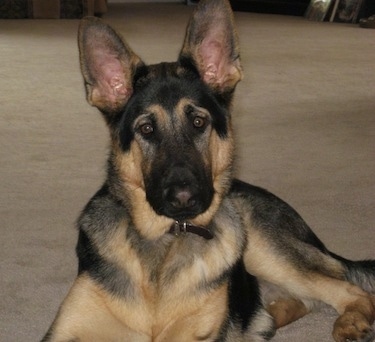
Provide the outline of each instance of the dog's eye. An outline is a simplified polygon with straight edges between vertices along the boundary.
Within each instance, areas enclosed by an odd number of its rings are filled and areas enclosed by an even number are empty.
[[[151,135],[149,134],[153,133],[154,129],[153,125],[149,123],[148,123],[141,125],[139,128],[140,131],[142,135]]]
[[[196,116],[193,120],[193,124],[195,128],[202,128],[204,127],[206,123],[206,119],[205,119],[201,117]]]

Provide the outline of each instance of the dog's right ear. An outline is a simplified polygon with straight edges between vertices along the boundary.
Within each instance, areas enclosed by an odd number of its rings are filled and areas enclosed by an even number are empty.
[[[129,99],[133,92],[132,82],[135,71],[137,67],[143,64],[141,60],[130,48],[112,28],[97,18],[93,17],[88,17],[81,20],[78,35],[78,43],[79,47],[81,71],[83,76],[86,88],[87,100],[91,105],[95,106],[107,116],[113,115],[122,109]]]

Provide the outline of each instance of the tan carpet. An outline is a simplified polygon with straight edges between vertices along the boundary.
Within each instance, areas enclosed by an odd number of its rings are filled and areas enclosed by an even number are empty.
[[[239,87],[236,98],[234,117],[238,135],[238,174],[246,180],[269,189],[294,206],[314,229],[331,250],[350,258],[375,258],[375,195],[375,30],[365,30],[353,25],[310,22],[298,17],[236,13],[242,48],[242,56],[246,77]],[[44,334],[76,273],[77,263],[74,252],[76,237],[74,222],[79,212],[103,180],[108,137],[105,125],[97,111],[86,104],[78,63],[76,36],[78,20],[2,20],[0,24],[0,238],[0,340],[5,342],[36,341]],[[105,18],[122,32],[135,51],[148,62],[174,60],[182,42],[184,28],[191,8],[180,4],[141,5],[111,5]],[[313,314],[279,331],[274,341],[331,342],[330,331],[336,314],[328,308],[323,313]]]

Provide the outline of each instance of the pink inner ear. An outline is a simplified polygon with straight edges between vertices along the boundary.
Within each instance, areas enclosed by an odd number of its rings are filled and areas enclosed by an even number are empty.
[[[205,38],[200,47],[200,54],[202,70],[202,76],[204,81],[210,84],[214,83],[219,84],[223,84],[229,75],[231,71],[230,64],[228,60],[227,52],[220,41],[213,39]]]
[[[127,95],[128,92],[125,85],[124,80],[117,76],[113,76],[110,80],[109,84],[110,86],[113,90],[113,94],[116,95],[120,96],[121,95]]]
[[[115,56],[104,53],[96,53],[95,59],[95,63],[92,67],[92,73],[96,82],[93,93],[97,98],[108,99],[105,101],[114,104],[130,95],[130,90],[127,86],[125,78],[124,69],[120,61]]]

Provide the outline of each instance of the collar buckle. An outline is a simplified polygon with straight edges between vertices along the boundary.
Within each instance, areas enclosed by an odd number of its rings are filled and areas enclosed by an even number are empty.
[[[183,236],[189,233],[195,234],[200,236],[208,240],[212,239],[214,236],[210,229],[203,227],[194,225],[188,222],[184,221],[185,222],[180,222],[176,220],[172,225],[169,231],[169,232],[177,237],[182,235]]]
[[[187,222],[180,223],[179,221],[175,221],[172,228],[172,232],[175,236],[186,235],[187,231]]]

